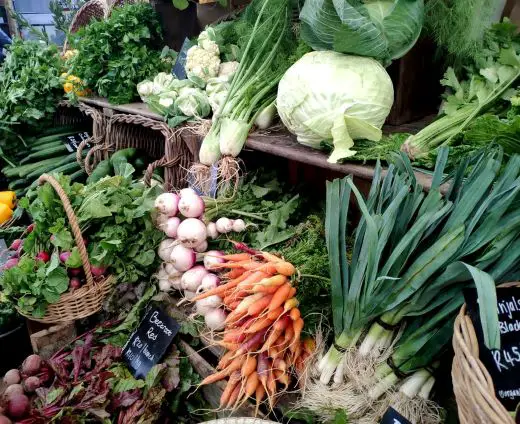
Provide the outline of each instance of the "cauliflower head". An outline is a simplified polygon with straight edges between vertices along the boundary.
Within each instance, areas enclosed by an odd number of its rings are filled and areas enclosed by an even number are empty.
[[[221,62],[219,56],[212,51],[206,50],[199,46],[193,46],[188,50],[187,55],[185,68],[187,73],[192,74],[206,81],[209,79],[218,75],[220,63]],[[218,45],[217,50],[218,52]]]

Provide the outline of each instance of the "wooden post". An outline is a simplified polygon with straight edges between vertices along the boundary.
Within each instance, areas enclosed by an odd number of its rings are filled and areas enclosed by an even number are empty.
[[[20,36],[20,35],[16,21],[12,18],[11,11],[14,11],[14,7],[13,2],[12,0],[5,0],[5,6],[7,14],[7,21],[10,33],[12,38],[16,36]]]

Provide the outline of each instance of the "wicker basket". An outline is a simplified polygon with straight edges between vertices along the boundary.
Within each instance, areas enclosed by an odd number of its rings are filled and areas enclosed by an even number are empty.
[[[137,115],[125,114],[114,114],[107,123],[105,138],[105,142],[94,147],[90,150],[85,159],[85,169],[89,175],[97,163],[102,159],[106,159],[116,151],[132,147],[145,151],[149,157],[154,160],[148,167],[145,173],[145,182],[149,185],[151,181],[153,172],[158,167],[164,167],[165,189],[170,190],[185,187],[186,173],[191,163],[195,161],[198,149],[197,145],[198,141],[196,136],[186,129],[172,129],[164,122]]]
[[[259,419],[257,418],[235,417],[229,417],[231,418],[226,418],[213,420],[204,422],[204,424],[278,424],[277,422]]]
[[[475,331],[472,321],[466,313],[466,304],[461,309],[455,321],[453,341],[454,357],[452,368],[452,380],[458,408],[459,419],[462,424],[515,424],[514,420],[506,409],[496,397],[493,383],[490,375],[479,358],[479,348]]]
[[[79,226],[71,205],[65,193],[57,181],[51,175],[43,174],[39,179],[40,184],[47,182],[55,189],[63,204],[82,261],[86,279],[85,285],[78,289],[66,293],[62,295],[57,303],[48,305],[44,317],[38,318],[26,314],[22,311],[18,309],[20,314],[34,321],[45,323],[52,323],[69,322],[90,316],[100,310],[104,300],[112,289],[112,285],[115,280],[113,276],[108,277],[95,280],[92,275],[89,263],[87,252]]]
[[[90,0],[85,3],[76,13],[73,19],[69,28],[69,33],[72,34],[77,32],[81,28],[89,24],[92,20],[96,19],[100,20],[104,19],[108,16],[109,12],[108,6],[104,0]],[[67,51],[68,47],[67,38],[65,40],[63,48],[63,52]]]

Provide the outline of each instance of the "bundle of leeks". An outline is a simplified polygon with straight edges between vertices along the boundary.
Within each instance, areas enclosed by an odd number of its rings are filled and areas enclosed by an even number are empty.
[[[387,389],[396,388],[404,378],[422,368],[408,368],[396,363],[396,351],[421,356],[421,333],[433,332],[432,328],[451,328],[452,315],[463,301],[461,290],[471,284],[473,275],[483,291],[493,289],[492,277],[497,282],[506,281],[519,271],[520,248],[520,156],[515,156],[502,168],[501,152],[483,154],[464,160],[449,179],[449,190],[444,197],[440,192],[448,150],[440,149],[430,191],[426,196],[416,181],[409,160],[402,155],[395,157],[384,178],[378,163],[373,184],[366,201],[348,177],[328,183],[326,229],[332,284],[332,301],[335,342],[317,365],[321,383],[308,381],[302,405],[314,409],[317,405],[325,411],[335,408],[335,400],[348,398],[345,392],[351,393],[352,407],[346,401],[339,405],[351,419],[363,419],[372,408],[373,398],[388,396]],[[346,258],[347,216],[351,192],[355,196],[363,216],[354,231],[355,241],[350,264]],[[428,316],[428,325],[419,328],[412,339],[395,337],[405,322]],[[495,320],[488,316],[487,343],[495,346],[499,339]],[[412,416],[413,422],[435,422]],[[483,279],[481,271],[488,271],[491,277]],[[333,375],[333,387],[326,387]],[[390,358],[391,367],[384,367]]]

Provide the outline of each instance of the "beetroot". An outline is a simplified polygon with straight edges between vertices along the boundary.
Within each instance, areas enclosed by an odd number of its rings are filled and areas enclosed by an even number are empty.
[[[15,257],[11,257],[13,258],[8,259],[4,265],[2,267],[3,270],[9,269],[14,267],[18,265],[19,259]]]
[[[20,384],[13,384],[6,388],[4,394],[8,400],[9,399],[13,396],[19,395],[23,395],[24,393],[24,389],[22,385]]]
[[[22,245],[23,244],[23,240],[21,239],[15,239],[10,246],[10,248],[9,249],[17,251]]]
[[[69,268],[68,271],[69,275],[75,277],[79,276],[82,273],[83,269],[81,268]]]
[[[47,262],[50,260],[50,256],[48,252],[42,251],[36,255],[36,260],[41,260],[46,263]]]
[[[71,255],[71,252],[67,251],[63,251],[59,256],[60,261],[63,263],[65,263]]]
[[[3,380],[8,386],[19,383],[21,379],[19,371],[16,369],[12,369],[8,371],[7,371],[5,375]]]
[[[80,279],[76,277],[74,277],[69,280],[69,287],[72,289],[79,289],[81,286],[82,285]]]
[[[28,412],[30,404],[28,397],[24,395],[14,395],[8,400],[7,407],[7,412],[10,417],[15,418],[21,418]]]
[[[31,376],[31,377],[26,378],[23,383],[23,387],[26,393],[33,393],[35,390],[41,386],[41,383],[39,378],[35,376]]]
[[[9,418],[4,415],[0,415],[0,424],[12,424],[12,422]]]
[[[40,356],[38,355],[34,354],[29,356],[25,359],[25,360],[22,365],[22,373],[27,376],[31,376],[37,374],[40,370],[42,364],[42,360]]]

